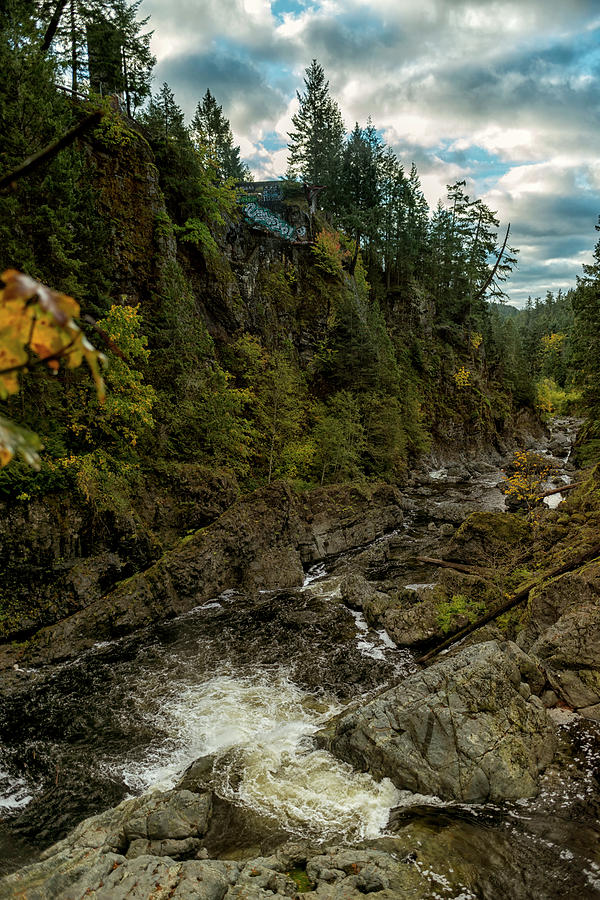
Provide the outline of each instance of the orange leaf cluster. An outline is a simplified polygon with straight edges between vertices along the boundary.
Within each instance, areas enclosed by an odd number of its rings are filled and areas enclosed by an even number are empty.
[[[100,369],[104,356],[92,346],[74,320],[79,314],[79,306],[73,298],[53,290],[23,273],[11,269],[2,273],[0,292],[0,400],[19,391],[19,373],[34,364],[31,360],[32,355],[56,373],[62,358],[69,368],[78,367],[85,358],[94,379],[99,400],[104,400],[104,385]],[[20,443],[10,437],[17,432],[4,421],[7,431],[0,434],[0,466],[6,465],[17,450],[22,450],[23,431],[20,431]]]

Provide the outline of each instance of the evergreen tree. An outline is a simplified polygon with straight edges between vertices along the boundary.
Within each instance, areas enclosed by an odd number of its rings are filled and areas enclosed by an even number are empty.
[[[83,154],[72,147],[63,151],[38,171],[18,181],[15,190],[0,196],[0,261],[2,268],[16,267],[83,300],[90,290],[101,294],[103,267],[99,265],[93,278],[92,271],[87,272],[82,260],[94,245],[102,251],[102,239],[85,170]],[[73,123],[73,107],[55,87],[57,65],[55,59],[39,51],[43,35],[38,22],[26,5],[10,0],[0,34],[0,118],[3,134],[0,150],[0,171],[7,172],[66,132]]]
[[[398,262],[397,247],[399,236],[404,231],[405,219],[405,208],[404,199],[406,184],[403,168],[392,148],[387,148],[383,154],[380,165],[380,213],[379,217],[380,239],[382,254],[382,266],[388,291],[398,279]]]
[[[234,146],[232,133],[229,121],[223,113],[222,107],[218,104],[208,88],[202,100],[198,103],[191,124],[193,141],[199,151],[207,151],[209,155],[217,164],[219,176],[224,179],[231,178],[238,180],[248,180],[250,176],[249,170],[240,160],[240,146]]]
[[[183,110],[177,105],[173,91],[165,81],[160,90],[152,96],[148,109],[142,120],[149,132],[151,137],[155,142],[164,144],[173,143],[185,144],[190,143],[184,120]]]
[[[584,275],[578,279],[578,285],[572,300],[575,317],[574,352],[574,362],[580,374],[583,401],[588,419],[585,431],[585,437],[594,440],[595,458],[599,456],[600,438],[600,239],[594,247],[593,263],[583,266]],[[600,231],[600,219],[596,227],[596,231]]]
[[[471,201],[464,189],[466,182],[460,181],[448,186],[448,208],[438,207],[432,221],[431,231],[433,259],[432,264],[432,286],[438,305],[438,309],[445,318],[461,323],[469,321],[473,324],[478,317],[485,316],[485,300],[488,294],[501,300],[504,296],[501,285],[516,263],[515,251],[505,245],[497,246],[497,231],[499,224],[495,214],[480,200]]]
[[[378,234],[378,223],[380,208],[380,169],[382,157],[382,145],[370,119],[367,128],[363,131],[357,123],[344,148],[342,171],[343,196],[341,221],[346,230],[353,235],[355,243],[352,259],[350,265],[350,273],[353,274],[361,244],[361,239],[365,238],[370,249]]]
[[[62,67],[69,72],[71,89],[76,94],[88,85],[89,67],[88,45],[89,27],[107,19],[109,0],[67,0],[59,16],[52,47]]]
[[[317,474],[321,484],[326,480],[332,481],[356,478],[361,474],[360,464],[362,452],[364,448],[364,429],[361,423],[361,413],[358,398],[348,391],[343,390],[335,394],[327,404],[321,405],[317,411],[317,421],[314,431],[314,438],[316,446],[315,462],[317,467]]]
[[[44,44],[51,43],[60,62],[70,73],[72,91],[76,93],[89,87],[101,93],[124,93],[128,115],[133,115],[150,93],[150,84],[155,60],[150,51],[151,32],[142,32],[149,18],[138,21],[137,16],[142,0],[68,0],[55,6],[52,24],[47,30]]]
[[[291,118],[295,130],[289,133],[288,178],[300,178],[306,183],[322,185],[327,188],[329,208],[335,209],[339,203],[344,134],[344,127],[339,108],[329,93],[329,85],[322,67],[315,58],[305,73],[305,93],[297,92],[300,110]]]
[[[142,0],[131,3],[126,0],[111,0],[112,12],[111,21],[117,33],[120,50],[121,78],[122,88],[125,98],[127,114],[131,117],[150,95],[150,90],[153,68],[156,61],[150,50],[151,32],[141,33],[148,21],[148,17],[138,21],[137,14]]]

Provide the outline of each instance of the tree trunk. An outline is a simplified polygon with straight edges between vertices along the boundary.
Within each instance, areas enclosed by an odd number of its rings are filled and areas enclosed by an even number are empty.
[[[67,0],[58,0],[54,10],[54,12],[45,33],[41,48],[43,52],[47,51],[49,49],[59,25],[61,17],[67,2]]]
[[[78,86],[78,77],[77,69],[78,65],[76,27],[76,21],[75,0],[70,0],[70,18],[71,40],[71,58],[72,80],[72,91],[76,94]]]
[[[131,101],[129,87],[128,73],[127,62],[127,58],[124,45],[122,49],[123,76],[125,97],[126,99],[126,104],[127,114],[130,119],[131,117]]]
[[[480,567],[456,563],[436,558],[421,556],[417,556],[416,560],[422,563],[439,567],[448,568],[463,573],[484,577],[489,577],[493,574],[493,570],[489,568]]]
[[[356,240],[354,252],[349,269],[349,274],[353,277],[360,247],[360,232],[357,232],[356,236]]]

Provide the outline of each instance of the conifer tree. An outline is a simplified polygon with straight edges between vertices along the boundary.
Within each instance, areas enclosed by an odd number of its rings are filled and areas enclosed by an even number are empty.
[[[586,430],[586,436],[598,441],[600,437],[600,239],[594,247],[593,263],[583,266],[584,275],[578,279],[578,285],[572,300],[573,309],[575,313],[574,362],[580,373],[583,399],[588,419]],[[600,219],[596,227],[596,231],[600,231]],[[595,457],[600,455],[596,449]]]
[[[350,273],[354,272],[362,239],[365,238],[370,248],[378,233],[378,223],[380,208],[380,169],[382,157],[382,144],[370,120],[365,130],[361,129],[357,123],[344,148],[342,171],[343,199],[341,203],[343,212],[342,222],[346,229],[353,235],[355,243],[354,250],[350,265]]]
[[[329,85],[321,65],[314,58],[304,78],[305,89],[304,93],[297,92],[299,111],[291,118],[294,129],[289,135],[288,177],[301,179],[306,183],[323,185],[327,188],[329,208],[336,208],[339,202],[340,182],[343,152],[344,127],[339,107],[329,94]]]
[[[203,98],[197,105],[195,113],[191,123],[192,136],[197,149],[208,152],[209,156],[217,163],[219,176],[224,179],[231,178],[238,180],[247,180],[250,176],[248,169],[240,160],[240,146],[234,146],[232,133],[229,121],[223,113],[222,106],[218,104],[208,88]]]
[[[164,143],[175,142],[185,142],[189,139],[184,121],[184,115],[182,109],[177,105],[173,91],[165,81],[160,90],[152,96],[148,109],[143,118],[143,123],[149,130],[153,139]]]
[[[137,16],[142,0],[62,0],[54,7],[43,44],[44,48],[52,46],[61,64],[69,71],[72,91],[76,93],[88,87],[104,93],[115,92],[124,94],[128,115],[132,115],[149,95],[152,72],[155,60],[150,51],[151,32],[142,32],[149,18],[138,21]]]
[[[128,115],[132,116],[150,94],[150,90],[153,68],[156,61],[150,50],[151,32],[142,33],[150,17],[138,21],[137,16],[142,0],[130,3],[126,0],[111,0],[112,10],[111,21],[116,31],[120,48],[121,80]]]

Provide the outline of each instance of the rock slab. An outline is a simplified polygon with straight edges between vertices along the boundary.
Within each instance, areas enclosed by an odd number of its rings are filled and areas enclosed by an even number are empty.
[[[535,677],[536,665],[515,645],[492,641],[467,648],[456,655],[414,675],[361,708],[340,719],[329,734],[325,733],[323,740],[335,755],[378,778],[389,777],[398,788],[466,802],[492,801],[534,796],[538,789],[538,774],[552,761],[555,745],[554,728],[533,688],[538,689],[543,682]]]

